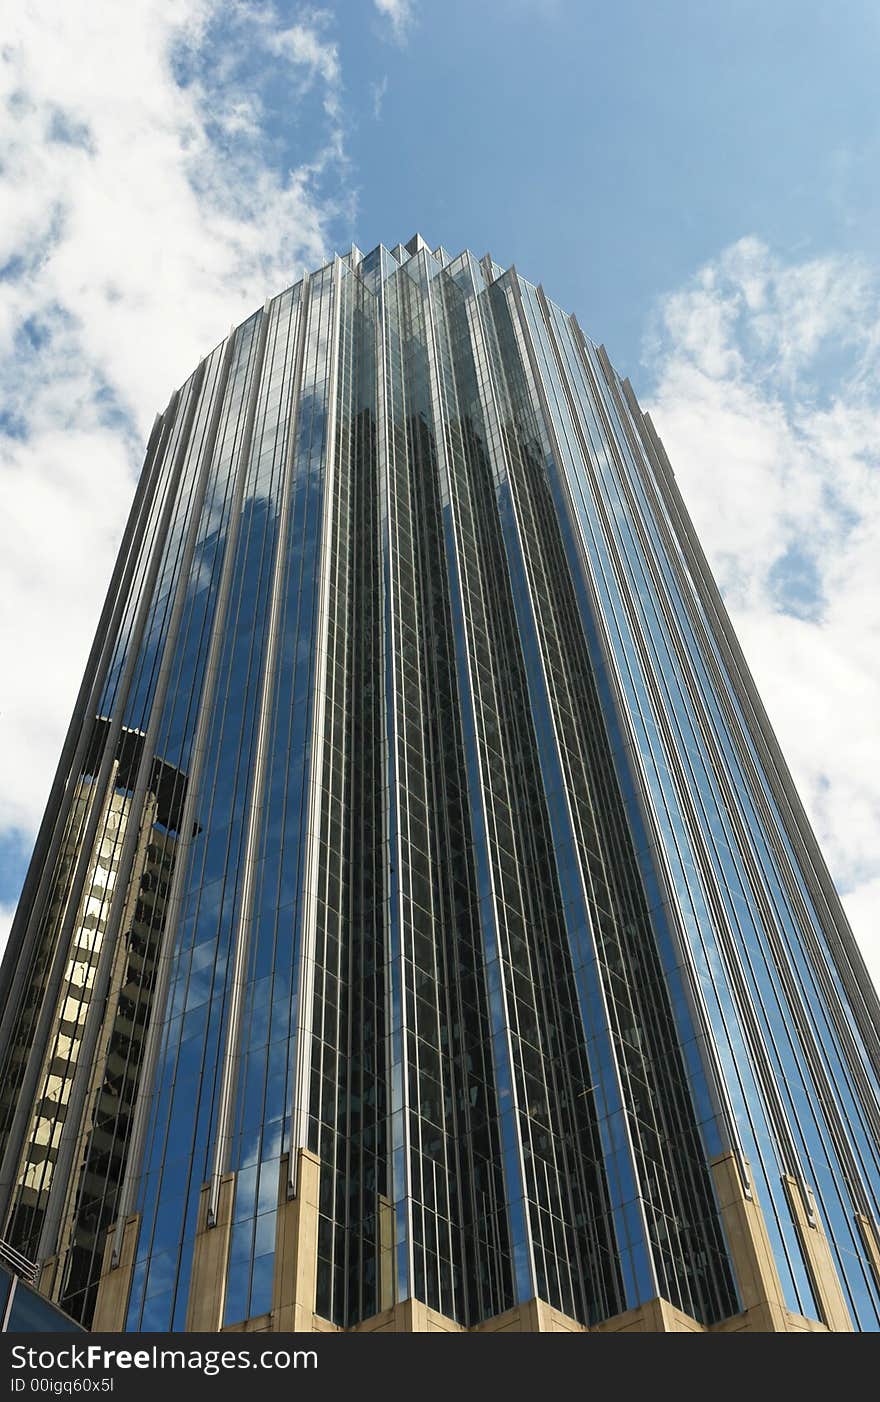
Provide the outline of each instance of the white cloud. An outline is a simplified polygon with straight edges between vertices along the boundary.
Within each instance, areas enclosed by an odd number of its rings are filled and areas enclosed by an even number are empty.
[[[322,77],[327,84],[333,87],[339,83],[340,73],[337,47],[335,43],[324,42],[315,28],[307,24],[294,24],[289,29],[271,32],[267,45],[273,53],[284,55],[293,62]]]
[[[11,928],[12,921],[15,911],[14,906],[0,903],[0,959],[5,950]]]
[[[880,875],[857,886],[845,896],[844,901],[848,916],[855,931],[877,928],[880,905]],[[876,957],[873,962],[873,974],[875,982],[878,982]],[[863,952],[865,952],[865,946],[863,941]]]
[[[0,839],[10,851],[10,829],[30,837],[39,820],[123,526],[152,417],[201,358],[235,323],[326,255],[339,202],[324,198],[322,176],[344,174],[338,56],[324,15],[312,9],[282,23],[270,5],[216,0],[131,0],[113,7],[82,0],[35,0],[7,10],[0,50],[0,510],[4,539],[0,559],[0,774]],[[268,96],[279,88],[318,109],[311,136],[290,169],[267,115]]]
[[[659,305],[647,356],[657,380],[650,409],[729,607],[750,666],[873,975],[880,981],[880,446],[880,281],[876,270],[860,259],[833,257],[786,263],[752,238],[740,240]]]
[[[393,38],[399,43],[405,42],[414,20],[414,8],[412,0],[374,0],[375,7],[380,16],[389,22]]]
[[[382,109],[388,86],[388,75],[386,74],[378,81],[372,84],[370,89],[373,103],[373,115],[375,120],[380,120]]]
[[[333,137],[330,148],[333,154],[340,155],[342,139],[341,118],[341,75],[337,44],[322,37],[329,22],[329,16],[323,11],[311,11],[307,22],[295,24],[284,30],[273,29],[270,23],[266,30],[265,43],[269,52],[286,59],[304,74],[303,90],[307,90],[317,79],[325,84],[323,102],[325,112],[334,122]]]

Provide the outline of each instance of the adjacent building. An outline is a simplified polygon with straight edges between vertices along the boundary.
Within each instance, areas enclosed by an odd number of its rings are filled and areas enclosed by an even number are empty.
[[[874,1330],[880,1325],[880,1055],[878,1002],[650,419],[579,324],[515,271],[416,239],[392,249],[352,250],[269,301],[200,363],[158,419],[3,965],[1,1236],[40,1268],[41,1291],[87,1327],[129,1330]]]

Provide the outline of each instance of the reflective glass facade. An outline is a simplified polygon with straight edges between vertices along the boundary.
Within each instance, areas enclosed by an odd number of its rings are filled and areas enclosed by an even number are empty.
[[[469,1328],[535,1298],[589,1326],[660,1296],[703,1325],[734,1317],[743,1304],[711,1165],[732,1152],[747,1195],[759,1199],[786,1310],[821,1321],[821,1295],[792,1203],[790,1182],[820,1218],[854,1329],[880,1326],[876,1224],[880,1215],[878,1004],[651,423],[599,348],[536,286],[491,262],[429,249],[420,238],[335,260],[269,302],[208,356],[159,416],[3,967],[2,1094],[4,1236],[28,1258],[57,1261],[55,1297],[74,1319],[92,1321],[108,1228],[138,1214],[125,1326],[133,1331],[186,1328],[195,1249],[234,1174],[221,1325],[270,1315],[277,1278],[277,1218],[304,1148],[320,1160],[315,1314],[347,1329],[410,1297]]]
[[[10,1250],[4,1242],[0,1241],[0,1333],[67,1332],[82,1332],[82,1326],[72,1320],[34,1288],[31,1279],[33,1267]]]

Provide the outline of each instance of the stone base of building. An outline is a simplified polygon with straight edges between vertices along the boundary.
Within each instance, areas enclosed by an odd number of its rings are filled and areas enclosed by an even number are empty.
[[[718,1205],[742,1306],[740,1314],[706,1325],[660,1297],[589,1327],[536,1298],[469,1328],[412,1298],[393,1304],[346,1330],[316,1314],[319,1161],[314,1154],[301,1149],[296,1163],[296,1193],[291,1195],[286,1160],[280,1176],[272,1309],[266,1314],[224,1327],[225,1293],[234,1191],[234,1174],[223,1176],[215,1215],[209,1219],[207,1186],[203,1189],[202,1224],[195,1242],[187,1322],[187,1331],[238,1333],[339,1332],[375,1333],[380,1332],[494,1333],[515,1332],[604,1333],[661,1332],[700,1333],[767,1332],[777,1333],[852,1332],[852,1325],[830,1248],[808,1187],[789,1178],[784,1179],[794,1222],[797,1227],[820,1318],[808,1319],[787,1309],[762,1213],[750,1181],[748,1165],[730,1152],[712,1163]],[[113,1332],[124,1328],[139,1222],[134,1216],[126,1222],[120,1244],[108,1239],[94,1328]],[[380,1252],[381,1299],[391,1296],[391,1239]],[[866,1222],[865,1233],[877,1247],[873,1224]]]
[[[346,1330],[314,1314],[308,1332],[333,1332],[384,1333],[407,1332],[462,1333],[466,1332],[499,1333],[507,1332],[610,1333],[672,1332],[679,1333],[790,1332],[829,1332],[826,1325],[786,1311],[781,1323],[760,1310],[753,1309],[711,1325],[703,1324],[658,1296],[643,1305],[599,1323],[589,1328],[537,1298],[469,1328],[413,1299],[402,1302]],[[277,1332],[272,1313],[224,1327],[223,1333]]]

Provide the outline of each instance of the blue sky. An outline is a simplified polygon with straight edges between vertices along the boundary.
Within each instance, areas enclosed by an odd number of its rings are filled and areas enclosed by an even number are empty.
[[[65,0],[30,0],[7,16],[0,58],[0,512],[5,537],[0,555],[0,928],[9,921],[82,669],[154,411],[231,324],[335,250],[422,235],[455,251],[466,245],[539,281],[610,353],[654,415],[861,943],[880,974],[880,576],[880,331],[880,103],[880,12],[873,3],[646,0],[344,0],[318,8],[277,0]],[[71,533],[78,543],[73,584],[66,566]]]
[[[539,279],[635,372],[647,313],[653,301],[742,235],[757,235],[782,254],[854,249],[874,253],[880,228],[878,57],[880,15],[875,4],[826,5],[810,0],[726,0],[722,3],[631,0],[604,5],[582,0],[506,0],[506,4],[449,0],[420,7],[409,43],[396,51],[383,43],[366,5],[347,4],[339,41],[342,64],[362,113],[378,74],[389,78],[379,123],[359,119],[348,140],[359,194],[356,231],[368,247],[416,221],[427,238],[457,247],[472,243]]]

